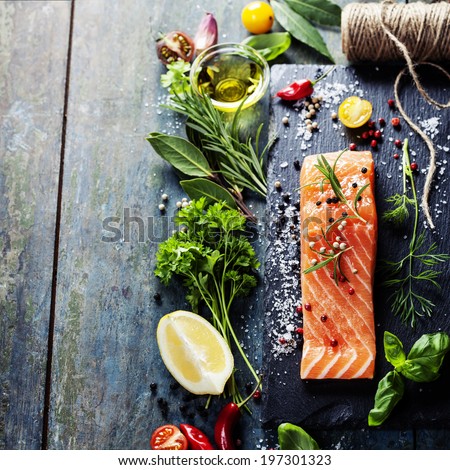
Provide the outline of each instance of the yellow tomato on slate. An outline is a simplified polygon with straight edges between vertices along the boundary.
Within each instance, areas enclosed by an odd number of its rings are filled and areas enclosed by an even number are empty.
[[[372,113],[372,105],[368,100],[363,100],[357,96],[350,96],[341,103],[338,110],[338,116],[341,122],[348,128],[357,128],[362,126],[369,121]]]
[[[267,3],[260,1],[253,1],[245,6],[242,11],[241,18],[244,26],[251,34],[261,34],[269,32],[271,30],[274,20],[274,13],[272,7]]]

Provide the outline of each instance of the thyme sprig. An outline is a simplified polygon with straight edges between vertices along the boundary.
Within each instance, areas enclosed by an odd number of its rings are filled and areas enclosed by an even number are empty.
[[[398,225],[404,223],[409,216],[408,208],[412,206],[414,217],[413,228],[408,253],[401,259],[397,261],[384,260],[384,264],[388,269],[388,279],[383,283],[388,287],[395,287],[395,292],[390,296],[393,314],[399,316],[403,323],[410,323],[411,327],[415,327],[419,317],[430,316],[435,305],[430,299],[416,292],[416,282],[421,281],[430,284],[439,289],[440,285],[437,280],[441,272],[429,268],[450,260],[450,255],[437,253],[437,245],[434,241],[427,249],[425,245],[425,232],[418,232],[419,216],[419,204],[408,152],[408,140],[405,139],[403,147],[402,167],[403,175],[403,190],[401,194],[396,194],[388,198],[387,202],[392,202],[394,207],[383,215],[383,219]]]
[[[345,150],[338,155],[338,156],[335,160],[332,167],[324,155],[320,155],[317,159],[318,163],[314,165],[325,177],[319,184],[323,193],[323,184],[330,184],[336,196],[339,200],[341,202],[352,208],[357,218],[366,224],[366,220],[358,213],[358,200],[362,193],[371,184],[367,184],[360,188],[352,204],[346,198],[339,180],[336,174],[336,169],[337,163],[345,151]]]

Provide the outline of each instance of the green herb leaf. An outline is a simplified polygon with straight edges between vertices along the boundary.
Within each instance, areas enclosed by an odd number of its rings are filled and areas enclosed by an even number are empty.
[[[182,60],[178,60],[171,63],[167,64],[167,73],[161,75],[161,85],[169,90],[170,94],[176,94],[180,95],[186,93],[190,88],[190,82],[188,74],[190,70],[191,64]]]
[[[386,359],[395,367],[401,366],[406,360],[406,355],[403,349],[403,346],[400,340],[393,334],[385,330],[384,337],[384,348]]]
[[[294,11],[286,4],[273,0],[270,2],[276,17],[281,26],[299,41],[311,47],[334,63],[334,60],[329,51],[322,37],[315,27],[307,20]]]
[[[404,392],[404,383],[402,377],[394,370],[388,373],[384,378],[380,380],[375,397],[374,408],[369,412],[368,421],[368,426],[379,426],[387,419],[394,408],[403,396]]]
[[[278,440],[281,450],[320,450],[319,446],[315,440],[305,431],[301,427],[294,425],[290,423],[281,423],[278,428]]]
[[[431,334],[425,334],[413,345],[404,364],[397,368],[400,373],[407,378],[416,382],[430,382],[436,380],[439,376],[439,370],[446,354],[450,349],[450,338],[446,333],[442,332]]]
[[[286,0],[286,2],[295,12],[311,21],[322,25],[331,26],[340,26],[341,22],[341,7],[338,5],[328,0]]]
[[[287,32],[277,32],[273,33],[250,36],[243,40],[242,43],[248,45],[256,50],[268,61],[274,60],[277,57],[285,52],[291,46],[291,35]]]
[[[148,135],[147,140],[156,152],[165,160],[178,170],[187,176],[198,177],[208,177],[212,176],[212,171],[207,160],[199,149],[187,140],[177,136],[172,136],[155,132]]]
[[[213,204],[217,202],[224,201],[228,209],[236,209],[237,207],[235,201],[229,192],[225,189],[212,181],[202,178],[196,178],[194,179],[181,181],[180,184],[191,199],[199,199],[204,196],[209,204]]]

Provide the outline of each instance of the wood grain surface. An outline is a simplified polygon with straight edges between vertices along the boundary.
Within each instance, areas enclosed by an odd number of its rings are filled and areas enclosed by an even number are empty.
[[[219,42],[240,41],[248,35],[241,23],[239,13],[248,0],[169,1],[122,0],[15,1],[0,1],[0,246],[2,250],[0,281],[0,448],[40,449],[42,443],[50,449],[147,449],[151,432],[162,423],[187,421],[203,429],[212,438],[213,424],[223,401],[214,400],[205,411],[206,397],[194,397],[175,384],[161,361],[155,339],[155,328],[161,315],[186,306],[182,285],[163,288],[153,275],[157,244],[171,234],[176,201],[184,197],[174,171],[155,154],[144,138],[150,132],[183,133],[183,120],[161,107],[168,93],[158,83],[165,68],[155,59],[154,42],[159,31],[183,30],[193,36],[203,13],[210,10],[219,21]],[[324,448],[433,448],[448,445],[448,434],[425,431],[415,434],[411,431],[367,434],[357,432],[327,431],[316,436]],[[260,284],[251,297],[237,303],[234,310],[237,330],[254,365],[262,367],[263,315],[263,272],[261,268]],[[244,415],[238,431],[244,450],[271,447],[276,443],[276,428],[261,429],[261,410],[267,391],[262,400],[252,404],[252,415]],[[295,42],[274,64],[321,63],[323,59],[307,47]],[[248,200],[260,221],[254,245],[262,261],[265,251],[265,200]],[[340,36],[338,28],[320,28],[337,63],[347,63],[340,49]],[[268,130],[269,102],[268,95],[248,120],[265,121]],[[162,216],[157,208],[163,192],[169,194],[166,213]],[[67,123],[63,115],[66,81],[67,85]],[[238,377],[242,385],[250,379],[240,370]],[[51,369],[47,367],[48,341],[50,346]],[[53,266],[55,241],[58,248]],[[60,170],[64,178],[58,188]],[[337,0],[342,7],[349,0]]]
[[[68,2],[27,2],[1,1],[0,7],[0,262],[0,448],[15,449],[37,449],[41,448],[50,309],[53,272],[53,256],[61,146],[62,118],[64,103],[65,79],[70,11]]]

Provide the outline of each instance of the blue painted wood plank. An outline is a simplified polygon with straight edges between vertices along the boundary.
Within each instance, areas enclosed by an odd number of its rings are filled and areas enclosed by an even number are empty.
[[[53,263],[53,253],[65,83],[65,73],[69,27],[70,5],[66,2],[29,2],[1,1],[0,6],[0,322],[0,449],[37,449],[41,447],[49,320]]]

